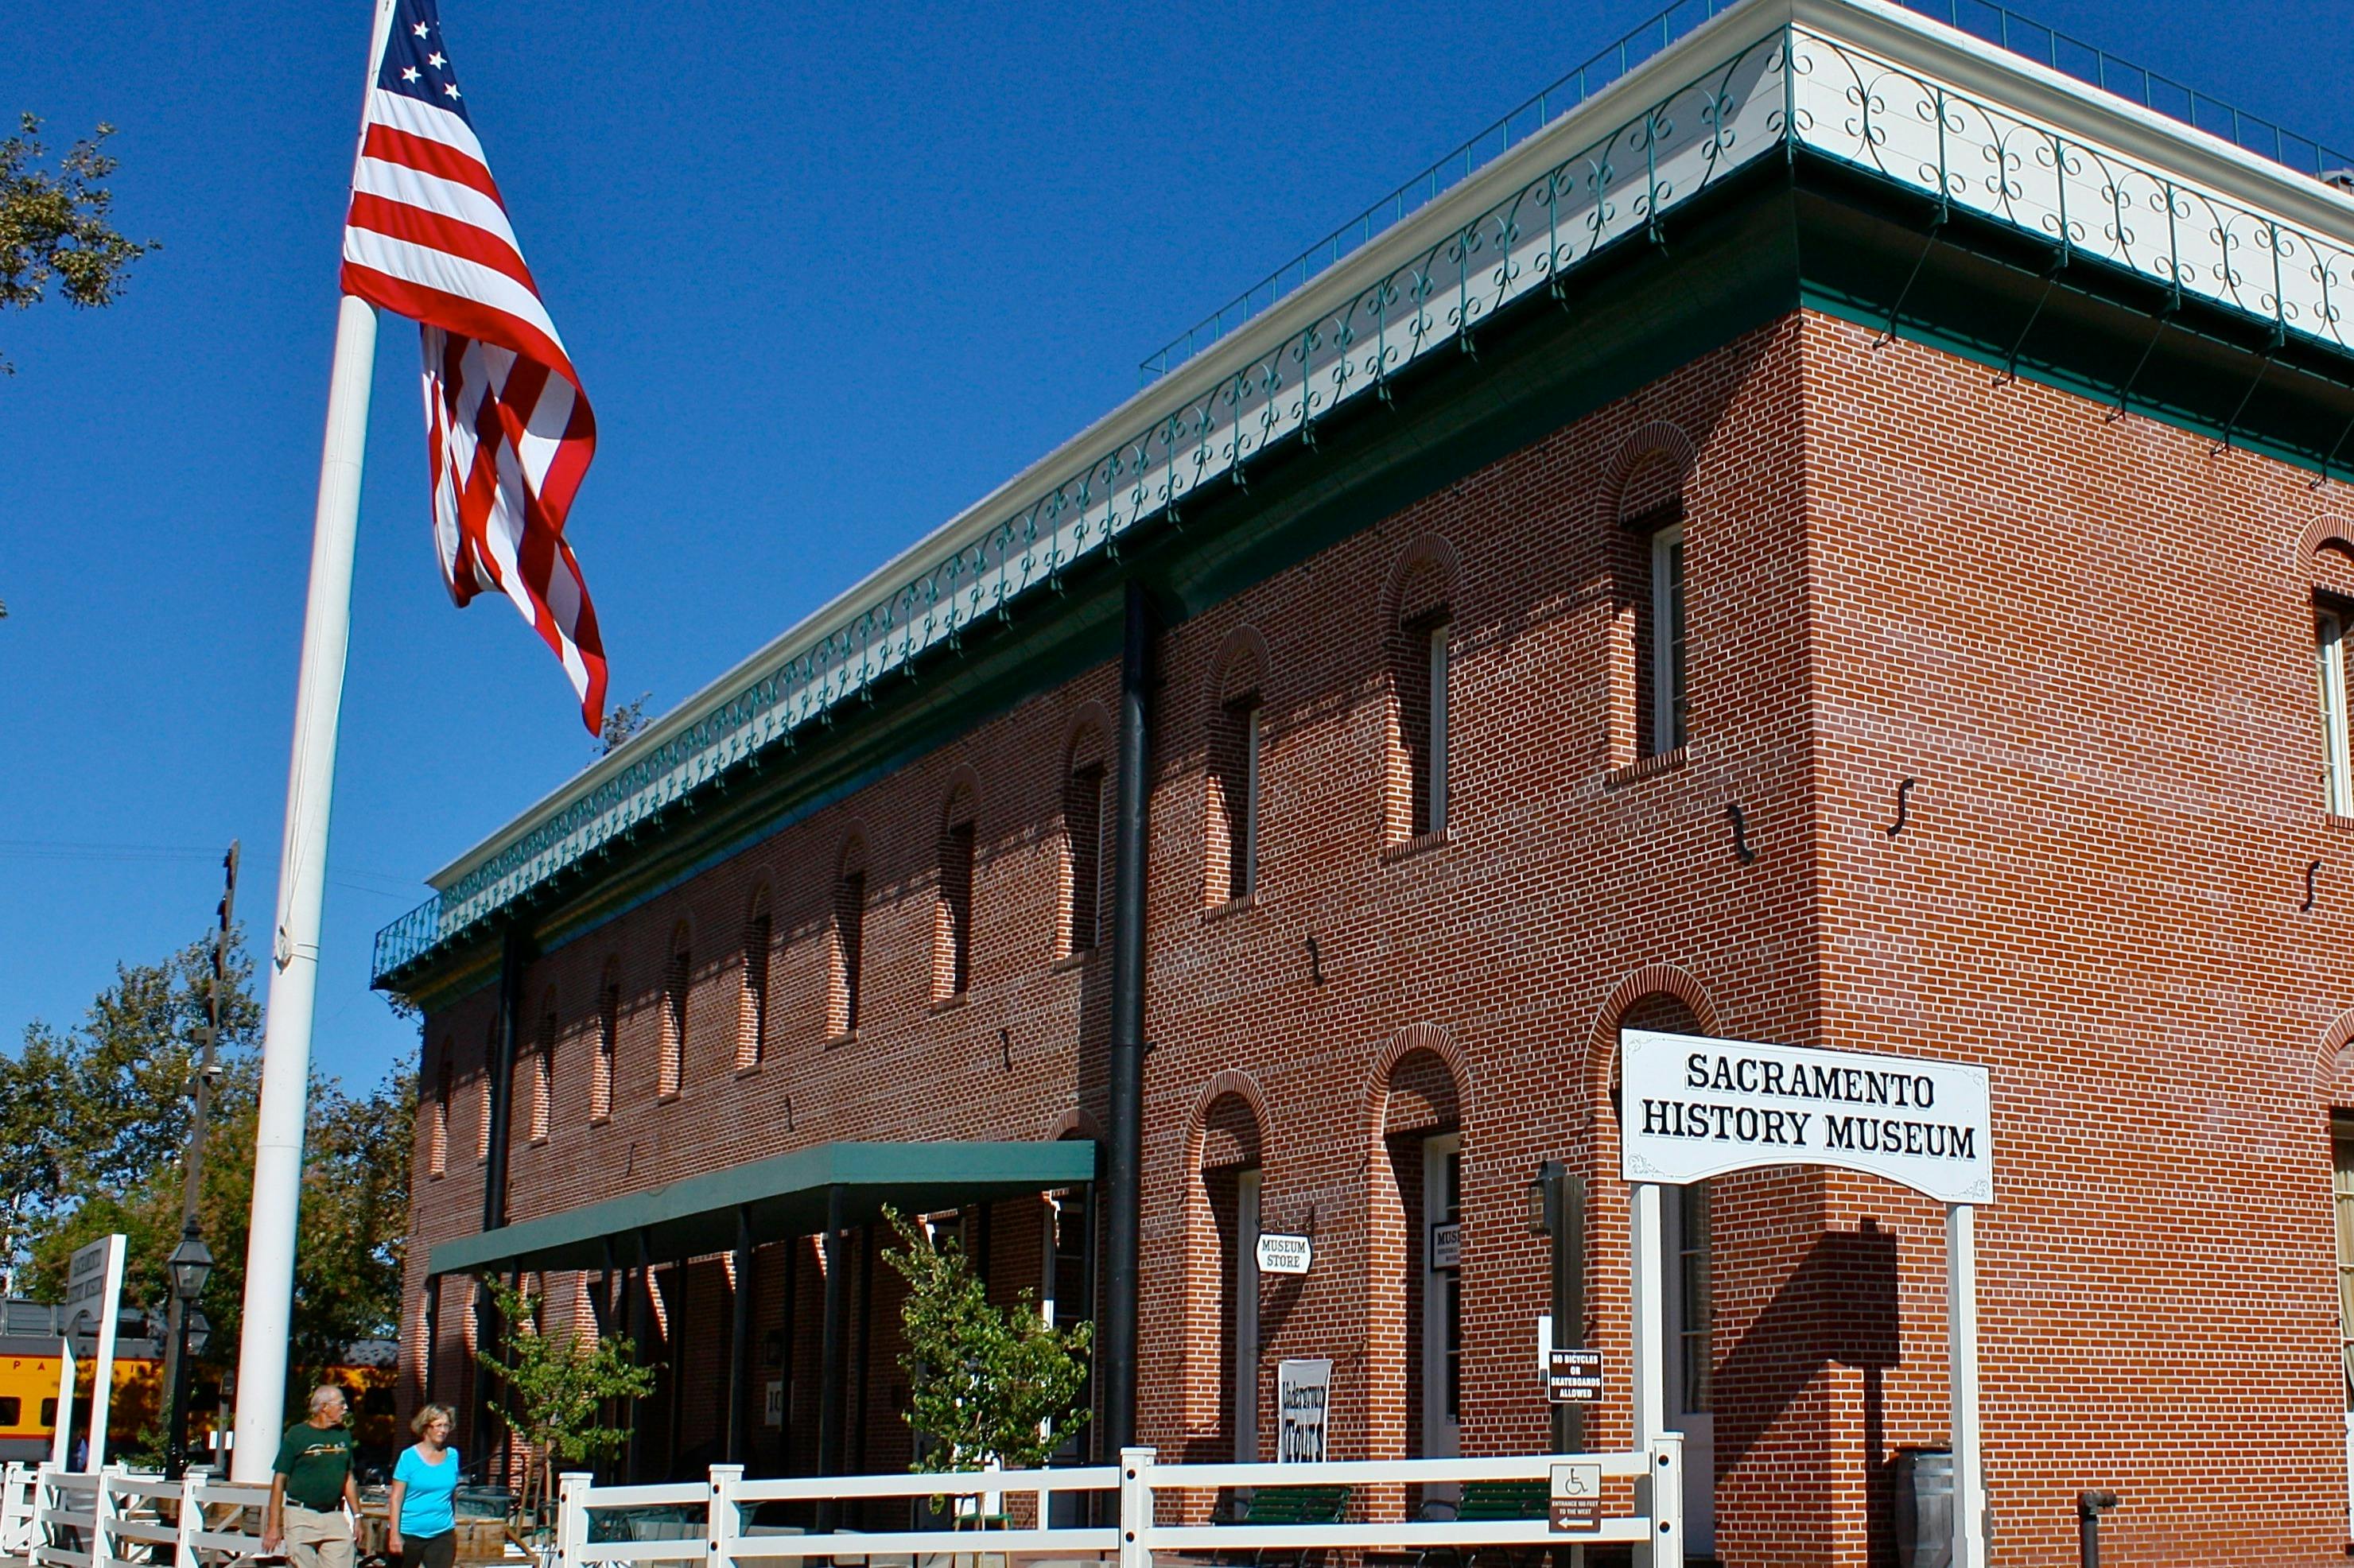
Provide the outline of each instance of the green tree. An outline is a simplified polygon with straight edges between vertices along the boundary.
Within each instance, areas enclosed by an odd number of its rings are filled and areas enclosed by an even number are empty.
[[[517,1508],[525,1513],[550,1496],[557,1465],[591,1465],[625,1448],[631,1426],[605,1420],[613,1402],[633,1402],[652,1392],[654,1371],[638,1364],[626,1340],[600,1336],[591,1347],[576,1328],[558,1332],[540,1327],[541,1298],[494,1277],[484,1282],[501,1321],[509,1327],[496,1349],[478,1353],[478,1362],[494,1379],[512,1429],[534,1457]]]
[[[119,165],[102,148],[114,128],[101,122],[92,137],[74,143],[60,157],[53,173],[42,166],[47,154],[37,115],[21,114],[18,133],[0,142],[0,307],[28,308],[43,301],[52,281],[69,303],[81,308],[104,307],[118,296],[131,264],[159,246],[128,240],[109,221],[113,195],[104,183]],[[0,374],[13,374],[14,366],[0,357]]]
[[[927,1231],[886,1208],[885,1214],[904,1246],[883,1254],[885,1263],[907,1280],[910,1290],[903,1310],[907,1351],[899,1360],[911,1377],[907,1424],[934,1441],[910,1467],[920,1473],[976,1470],[992,1460],[1008,1469],[1037,1468],[1090,1417],[1083,1403],[1093,1325],[1081,1323],[1064,1330],[1049,1324],[1026,1289],[1012,1307],[993,1307],[957,1242],[937,1245]]]
[[[167,1257],[179,1238],[190,1086],[210,979],[209,944],[200,940],[157,965],[124,965],[74,1030],[30,1024],[16,1055],[0,1058],[0,1209],[8,1263],[19,1287],[37,1298],[61,1300],[68,1258],[79,1245],[117,1230],[127,1235],[126,1298],[160,1307],[168,1296]],[[292,1361],[308,1372],[339,1362],[349,1341],[397,1333],[415,1099],[413,1073],[403,1069],[356,1097],[332,1078],[313,1079],[292,1319]],[[233,952],[198,1217],[217,1264],[201,1303],[221,1351],[234,1346],[239,1327],[259,1094],[260,1012],[251,993],[252,965],[241,948]]]

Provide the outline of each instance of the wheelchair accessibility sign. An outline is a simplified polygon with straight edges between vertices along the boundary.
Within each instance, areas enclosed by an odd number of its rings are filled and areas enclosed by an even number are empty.
[[[1553,1533],[1598,1533],[1601,1527],[1602,1466],[1595,1463],[1563,1463],[1550,1467],[1549,1528]]]

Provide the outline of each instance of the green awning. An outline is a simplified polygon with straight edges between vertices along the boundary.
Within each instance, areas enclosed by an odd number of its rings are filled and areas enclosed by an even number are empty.
[[[873,1220],[886,1204],[904,1213],[941,1212],[974,1202],[1081,1185],[1096,1177],[1097,1145],[1089,1139],[1049,1141],[834,1142],[712,1172],[434,1245],[428,1272],[438,1275],[499,1269],[588,1268],[665,1262],[733,1249],[741,1210],[756,1244],[822,1232],[831,1188],[842,1188],[847,1224]]]

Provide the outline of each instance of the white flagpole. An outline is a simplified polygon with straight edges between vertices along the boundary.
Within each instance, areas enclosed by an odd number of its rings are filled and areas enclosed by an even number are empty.
[[[328,830],[346,651],[352,574],[376,329],[375,309],[355,297],[340,299],[314,525],[267,1006],[232,1453],[234,1480],[268,1481],[284,1419],[293,1271]],[[371,90],[394,10],[393,0],[376,0],[367,82]]]

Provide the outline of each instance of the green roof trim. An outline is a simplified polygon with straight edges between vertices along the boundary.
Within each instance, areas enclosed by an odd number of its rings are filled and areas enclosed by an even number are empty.
[[[730,1250],[737,1245],[741,1210],[757,1243],[819,1233],[824,1228],[830,1188],[843,1188],[848,1223],[870,1222],[887,1205],[907,1213],[937,1212],[980,1201],[1018,1196],[1085,1184],[1097,1177],[1097,1145],[1089,1139],[1049,1141],[837,1141],[737,1166],[440,1244],[431,1249],[428,1272],[438,1275],[499,1269],[589,1268],[664,1262]]]

